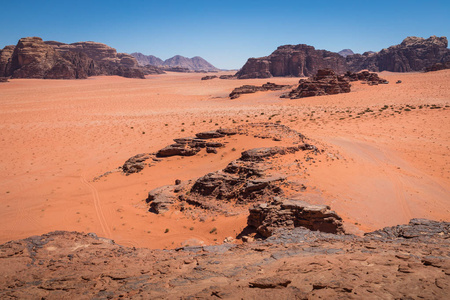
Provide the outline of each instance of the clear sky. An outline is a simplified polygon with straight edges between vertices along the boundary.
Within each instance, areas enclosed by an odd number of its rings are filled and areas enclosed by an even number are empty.
[[[104,43],[115,48],[120,52],[150,54],[166,59],[178,54],[189,57],[201,56],[217,67],[229,69],[241,67],[249,57],[269,56],[280,44],[308,44],[320,49],[335,51],[350,48],[355,52],[378,51],[391,45],[398,44],[407,36],[429,37],[433,35],[450,37],[450,0],[368,1],[313,1],[286,1],[282,0],[260,1],[209,0],[205,1],[188,0],[182,1],[148,1],[140,0],[118,1],[111,0],[91,1],[0,0],[1,13],[0,22],[0,47],[16,43],[21,37],[38,36],[44,39],[70,43],[81,41],[94,41]]]

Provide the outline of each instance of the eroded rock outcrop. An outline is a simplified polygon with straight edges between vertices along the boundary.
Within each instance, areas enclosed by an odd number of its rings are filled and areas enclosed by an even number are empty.
[[[284,199],[276,197],[272,202],[268,203],[257,204],[249,210],[248,225],[255,228],[259,234],[265,237],[271,236],[277,228],[288,228],[303,227],[315,231],[320,231],[330,233],[344,233],[342,219],[333,211],[331,211],[329,206],[321,205],[312,205],[300,200],[296,200]]]
[[[281,90],[289,87],[289,85],[279,85],[274,83],[268,82],[267,83],[260,86],[248,85],[244,85],[240,87],[234,89],[229,95],[230,99],[234,99],[239,98],[241,94],[245,94],[254,93],[260,91],[272,91]]]
[[[450,222],[439,222],[426,219],[411,219],[409,224],[399,225],[391,227],[386,227],[382,229],[377,230],[373,232],[367,233],[365,235],[372,238],[377,238],[392,239],[399,238],[410,239],[415,238],[419,239],[440,238],[440,237],[450,239]]]
[[[450,69],[450,61],[448,61],[441,63],[437,63],[425,68],[425,72],[440,71],[438,70]],[[450,60],[450,57],[449,58]]]
[[[278,229],[269,239],[239,245],[225,244],[206,246],[183,246],[173,250],[157,250],[121,246],[108,239],[91,234],[59,231],[10,242],[0,245],[0,298],[5,299],[37,298],[41,299],[82,298],[133,298],[154,299],[159,298],[230,299],[234,298],[255,299],[345,299],[349,298],[406,299],[412,298],[431,299],[446,299],[450,292],[450,257],[448,253],[450,239],[444,235],[435,235],[424,238],[373,238],[369,235],[363,238],[350,235],[336,235],[297,227],[293,229]],[[441,222],[432,222],[430,228],[434,232],[433,226],[441,226]]]
[[[352,55],[348,52],[345,53],[345,57],[337,53],[331,52],[324,50],[316,50],[314,47],[302,44],[293,46],[289,45],[281,46],[269,56],[258,58],[250,58],[247,62],[236,74],[239,79],[256,78],[264,78],[284,76],[289,76],[304,77],[313,76],[318,70],[328,68],[333,70],[338,74],[342,74],[347,71],[358,72],[366,69],[373,72],[389,71],[396,72],[401,72],[422,71],[426,68],[438,63],[444,63],[450,61],[450,49],[448,49],[448,42],[446,37],[440,37],[432,36],[427,39],[416,37],[407,37],[401,44],[389,47],[378,52],[366,52],[363,54],[356,54]]]
[[[403,40],[401,44],[395,45],[375,53],[368,53],[352,55],[346,57],[347,69],[354,72],[366,69],[375,72],[387,71],[396,72],[401,72],[422,71],[426,68],[438,63],[450,61],[450,49],[448,49],[448,41],[446,37],[440,37],[432,36],[427,39],[416,37],[408,37]]]
[[[341,76],[337,76],[333,70],[329,69],[324,69],[318,71],[316,76],[309,79],[301,79],[299,82],[299,86],[291,91],[288,95],[289,98],[294,99],[316,96],[329,95],[337,94],[342,93],[350,93],[350,85],[348,81]]]
[[[350,81],[361,81],[366,83],[370,85],[386,84],[390,83],[388,81],[384,79],[379,77],[378,74],[369,72],[367,71],[363,71],[358,73],[354,73],[350,71],[347,71],[343,76],[344,79]]]
[[[266,78],[282,76],[289,76],[302,77],[313,76],[318,70],[328,68],[332,69],[339,73],[343,73],[347,70],[346,65],[345,58],[337,53],[324,50],[317,50],[312,46],[301,44],[299,45],[287,45],[281,46],[269,56],[260,58],[250,58],[247,62],[236,74],[239,79],[256,78]]]
[[[20,39],[16,46],[8,46],[3,49],[0,55],[0,76],[16,78],[70,79],[81,79],[89,76],[102,75],[116,75],[133,78],[144,78],[144,74],[133,57],[122,53],[117,53],[115,49],[103,44],[91,42],[83,42],[71,44],[70,45],[54,41],[44,42],[40,37],[28,37]]]

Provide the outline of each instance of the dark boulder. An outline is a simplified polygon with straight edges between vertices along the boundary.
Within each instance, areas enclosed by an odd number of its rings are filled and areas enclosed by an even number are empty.
[[[301,79],[299,82],[299,86],[291,91],[288,96],[289,98],[294,99],[316,96],[329,95],[337,94],[342,93],[350,93],[350,85],[348,81],[341,76],[337,76],[333,70],[329,69],[323,70],[318,70],[317,75],[309,79]]]
[[[271,203],[266,203],[258,204],[250,209],[247,223],[251,227],[255,227],[258,233],[265,237],[270,237],[277,228],[285,228],[304,227],[311,230],[332,233],[344,233],[342,219],[333,211],[331,211],[329,206],[321,205],[312,205],[302,201],[296,200],[287,200],[276,197]]]

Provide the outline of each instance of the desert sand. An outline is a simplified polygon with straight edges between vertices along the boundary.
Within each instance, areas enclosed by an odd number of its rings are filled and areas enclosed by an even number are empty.
[[[406,223],[412,218],[425,218],[450,222],[450,70],[428,73],[379,73],[389,81],[388,85],[370,86],[354,81],[351,93],[291,100],[278,98],[284,91],[254,93],[231,101],[227,96],[235,87],[247,84],[261,84],[268,81],[280,84],[295,84],[299,78],[282,78],[235,80],[200,80],[203,74],[172,73],[148,76],[146,80],[103,76],[80,80],[50,80],[14,79],[0,85],[0,243],[57,230],[92,232],[126,246],[154,248],[173,248],[184,245],[221,243],[225,237],[237,235],[246,225],[246,214],[228,217],[220,215],[194,220],[175,210],[159,216],[149,212],[145,199],[151,189],[180,180],[193,179],[224,167],[244,150],[257,147],[277,145],[277,142],[240,136],[229,138],[227,147],[216,154],[202,153],[193,157],[171,157],[139,173],[126,176],[116,170],[131,156],[145,152],[154,152],[171,143],[173,138],[191,136],[200,131],[231,127],[252,122],[280,122],[303,134],[331,153],[329,159],[315,162],[310,168],[308,176],[297,176],[309,187],[304,195],[306,201],[330,205],[344,220],[349,232],[360,234],[383,227]],[[109,175],[97,178],[110,171]]]

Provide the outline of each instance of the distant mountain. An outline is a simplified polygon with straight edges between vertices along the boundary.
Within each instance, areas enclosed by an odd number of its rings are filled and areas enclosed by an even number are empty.
[[[136,53],[138,52],[134,53],[131,53],[132,56],[135,57],[138,62],[138,64],[142,66],[149,65],[160,67],[161,66],[164,64],[164,61],[157,57],[152,55],[145,55],[141,53]]]
[[[188,58],[180,55],[177,55],[164,61],[152,55],[145,55],[141,53],[131,53],[132,56],[135,57],[138,62],[141,66],[147,65],[151,65],[161,67],[166,70],[169,70],[173,68],[186,69],[193,71],[218,71],[218,69],[204,59],[198,56],[192,58]]]
[[[348,57],[347,56],[355,54],[351,49],[344,49],[340,51],[337,53],[344,57]]]

